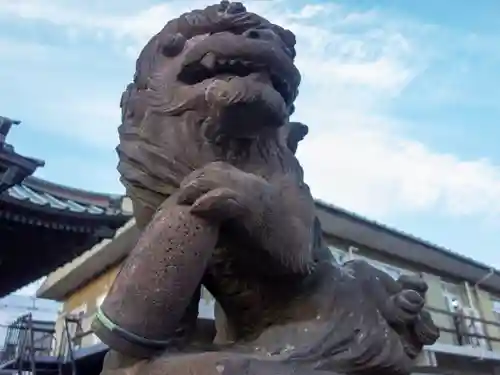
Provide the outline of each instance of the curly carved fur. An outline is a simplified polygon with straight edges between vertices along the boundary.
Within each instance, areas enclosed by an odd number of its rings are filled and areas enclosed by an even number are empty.
[[[177,78],[167,73],[176,69],[175,54],[189,42],[205,35],[229,31],[237,34],[249,29],[266,27],[272,29],[280,38],[294,57],[295,36],[291,32],[271,23],[260,16],[248,12],[237,3],[223,3],[184,14],[167,23],[165,27],[147,43],[138,57],[133,84],[129,84],[121,97],[122,123],[119,129],[120,141],[117,151],[120,159],[118,167],[122,182],[133,201],[137,224],[142,228],[147,224],[160,204],[178,188],[182,179],[192,171],[214,160],[231,159],[244,152],[257,154],[272,150],[275,154],[262,162],[269,164],[282,164],[280,168],[294,168],[300,180],[303,172],[291,153],[284,151],[287,141],[284,137],[287,130],[262,135],[253,141],[228,139],[217,146],[207,140],[200,130],[200,126],[211,115],[198,100],[210,81],[191,87],[176,87]],[[294,78],[294,86],[298,85],[299,76]]]
[[[118,150],[121,179],[134,203],[134,211],[139,228],[144,229],[163,202],[177,192],[186,177],[216,161],[223,161],[241,170],[272,182],[286,175],[299,195],[291,194],[287,202],[297,213],[313,209],[312,196],[303,181],[303,172],[294,154],[298,142],[308,133],[304,124],[288,122],[301,77],[293,65],[295,39],[293,34],[246,10],[241,3],[223,3],[188,13],[168,23],[160,33],[153,37],[140,54],[134,79],[121,98],[122,120]],[[354,371],[387,369],[387,373],[405,373],[424,343],[434,343],[437,333],[431,319],[420,312],[424,294],[419,283],[412,282],[409,288],[386,277],[367,265],[357,263],[341,268],[331,264],[331,255],[322,243],[319,221],[311,216],[305,222],[315,260],[319,265],[312,275],[279,275],[279,267],[274,268],[278,276],[259,271],[271,262],[252,263],[255,246],[241,241],[237,234],[224,228],[203,280],[227,313],[237,345],[230,351],[259,352],[265,358],[276,351],[285,363],[306,362],[316,370],[335,369]],[[253,68],[266,66],[270,73],[251,72],[242,76],[235,74],[207,77],[204,70],[242,56],[254,61]],[[181,323],[192,324],[197,310],[189,307]],[[280,72],[282,80],[277,84],[273,80],[273,69]],[[287,352],[288,342],[293,342],[299,346]],[[152,247],[147,237],[142,244]],[[253,42],[253,33],[262,39]],[[291,227],[284,227],[286,236]],[[200,294],[195,293],[195,304]]]

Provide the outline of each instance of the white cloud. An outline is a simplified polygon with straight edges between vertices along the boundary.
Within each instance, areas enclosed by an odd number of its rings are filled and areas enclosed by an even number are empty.
[[[119,143],[117,128],[120,123],[120,118],[121,114],[119,104],[121,92],[115,92],[116,98],[102,94],[97,90],[93,96],[91,92],[82,93],[82,97],[75,97],[65,98],[65,104],[63,108],[60,108],[60,103],[54,102],[47,107],[55,112],[64,117],[73,119],[70,127],[67,123],[62,123],[53,124],[49,123],[43,125],[68,137],[77,138],[92,143],[92,145],[101,148],[113,148]]]
[[[310,135],[299,149],[299,155],[305,167],[307,180],[317,196],[347,208],[378,217],[399,212],[439,210],[451,215],[496,215],[500,213],[500,168],[487,160],[461,160],[458,156],[443,154],[405,136],[405,122],[390,115],[388,106],[427,66],[434,51],[422,47],[422,35],[429,35],[429,26],[418,27],[409,20],[398,20],[374,11],[364,12],[352,12],[338,5],[307,5],[293,11],[289,7],[289,2],[280,1],[258,2],[247,2],[249,8],[295,31],[298,41],[298,63],[304,78],[296,118],[309,124]],[[100,40],[111,35],[127,56],[136,55],[140,46],[168,20],[191,8],[203,6],[207,1],[171,1],[122,14],[93,11],[78,2],[78,9],[56,0],[49,3],[41,0],[0,0],[0,13],[26,19],[46,21],[63,27],[76,39],[81,32],[92,33]],[[80,103],[74,107],[76,111],[93,111],[96,123],[100,120],[104,125],[99,142],[106,147],[114,147],[109,123],[117,116],[118,100],[110,100],[112,93],[102,99],[94,98],[94,102]],[[74,130],[80,138],[89,132]],[[96,134],[92,134],[88,142],[96,142]],[[433,35],[439,35],[432,27]]]
[[[307,4],[299,11],[290,15],[290,18],[297,19],[310,19],[321,14],[322,13],[330,10],[330,6],[323,4]]]
[[[456,156],[437,153],[430,150],[421,143],[400,137],[389,131],[385,131],[378,128],[371,130],[362,125],[350,129],[338,127],[320,132],[305,141],[299,150],[300,158],[304,165],[307,178],[315,195],[337,204],[374,216],[383,216],[390,213],[439,210],[452,215],[481,215],[487,213],[494,215],[500,214],[500,170],[486,160],[467,161],[459,160]],[[360,118],[361,123],[367,125],[371,120]],[[321,157],[317,150],[323,150]]]

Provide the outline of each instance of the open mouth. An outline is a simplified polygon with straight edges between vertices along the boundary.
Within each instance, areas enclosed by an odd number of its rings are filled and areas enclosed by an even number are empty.
[[[286,79],[281,75],[271,70],[264,64],[241,58],[217,58],[215,54],[208,52],[201,60],[190,63],[184,66],[178,76],[179,80],[187,84],[194,84],[199,83],[205,80],[217,77],[227,77],[231,76],[246,77],[258,73],[262,73],[262,75],[267,77],[273,87],[280,95],[288,106],[291,104],[294,96],[290,85]]]

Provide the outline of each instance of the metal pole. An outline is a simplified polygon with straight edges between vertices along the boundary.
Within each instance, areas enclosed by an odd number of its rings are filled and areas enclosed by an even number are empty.
[[[72,375],[77,375],[75,359],[74,358],[72,347],[72,341],[73,341],[70,335],[68,327],[68,319],[69,318],[65,317],[65,330],[68,347],[68,352],[71,363],[72,369]]]
[[[28,326],[30,338],[29,355],[30,355],[31,369],[32,375],[36,375],[36,368],[34,340],[33,319],[32,314],[29,314],[28,321]]]

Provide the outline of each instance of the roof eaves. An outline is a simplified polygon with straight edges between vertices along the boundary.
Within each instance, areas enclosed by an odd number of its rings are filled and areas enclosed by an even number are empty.
[[[49,274],[36,292],[37,297],[61,301],[69,294],[83,285],[87,281],[91,279],[126,256],[133,245],[133,241],[137,239],[138,233],[135,228],[135,220],[132,219],[118,229],[112,239],[104,239],[82,254]],[[129,246],[124,245],[130,243]]]
[[[112,216],[128,218],[132,217],[132,209],[127,197],[118,195],[107,195],[94,193],[90,193],[86,198],[82,195],[86,192],[80,191],[78,196],[71,194],[72,188],[68,188],[39,179],[28,178],[23,182],[11,187],[2,195],[2,199],[7,201],[11,200],[29,203],[39,207],[57,211],[66,211],[77,214],[82,214],[92,216]],[[53,187],[57,185],[57,190]]]
[[[318,206],[323,209],[334,213],[349,217],[351,219],[385,232],[391,235],[399,237],[409,242],[412,242],[425,247],[433,251],[439,252],[449,257],[464,263],[470,264],[489,272],[493,271],[496,275],[500,276],[500,271],[492,267],[468,257],[448,249],[399,230],[395,229],[383,224],[337,206],[318,199],[314,200]]]

